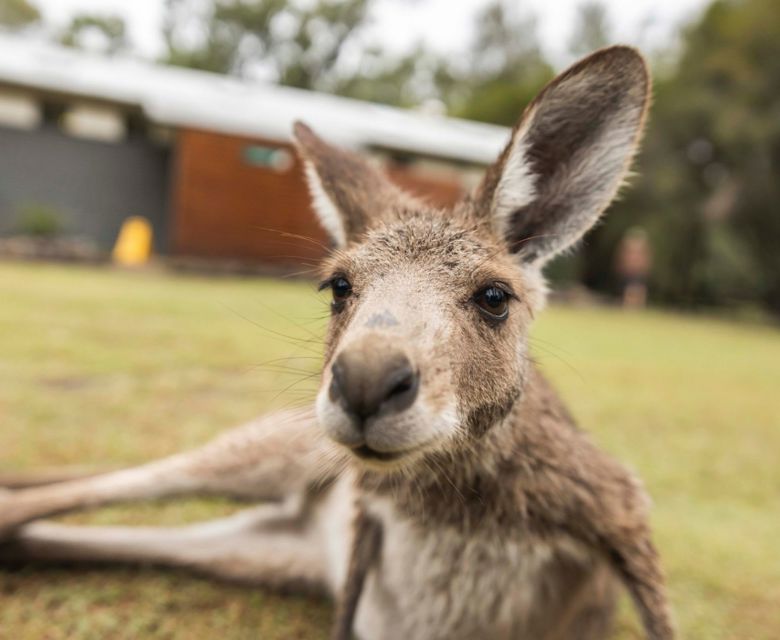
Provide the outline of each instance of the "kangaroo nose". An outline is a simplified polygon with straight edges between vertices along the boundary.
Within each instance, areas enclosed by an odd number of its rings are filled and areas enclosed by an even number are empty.
[[[383,355],[377,353],[355,352],[346,349],[336,359],[332,367],[332,380],[329,390],[331,400],[340,404],[346,412],[357,418],[361,426],[370,418],[380,413],[385,414],[399,412],[409,407],[416,398],[419,384],[419,377],[406,355],[398,351]]]

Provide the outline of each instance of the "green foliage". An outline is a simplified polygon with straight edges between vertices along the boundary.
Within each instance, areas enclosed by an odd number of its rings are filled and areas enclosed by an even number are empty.
[[[44,204],[35,203],[21,206],[17,222],[17,229],[21,234],[44,238],[51,238],[60,234],[63,230],[64,226],[63,217],[60,211],[54,207]]]
[[[507,5],[497,0],[485,8],[478,18],[475,38],[464,58],[468,61],[464,68],[451,70],[450,85],[445,88],[445,96],[453,114],[465,118],[508,125],[514,124],[518,116],[543,85],[553,77],[553,70],[543,57],[535,35],[536,25],[534,17],[514,11]]]
[[[593,51],[606,46],[610,44],[610,29],[607,10],[604,5],[597,1],[590,0],[580,5],[578,9],[578,18],[569,46],[571,53],[578,57],[584,56]]]
[[[444,101],[455,115],[487,121],[506,122],[518,112],[553,73],[543,59],[534,36],[535,21],[507,9],[499,2],[489,6],[480,18],[477,36],[462,59],[468,62],[454,65],[421,46],[402,56],[390,55],[379,46],[365,43],[359,36],[368,24],[372,0],[289,2],[282,0],[218,0],[212,4],[200,5],[193,0],[166,0],[166,14],[163,32],[168,49],[162,60],[171,64],[237,75],[253,74],[268,77],[283,85],[324,91],[371,101],[406,106],[416,106],[430,99]],[[192,39],[192,32],[200,33],[200,37]],[[352,56],[343,55],[351,47]]]
[[[650,230],[656,255],[651,290],[656,301],[678,305],[732,305],[757,300],[776,313],[780,313],[780,68],[780,23],[775,0],[718,0],[685,32],[680,60],[675,70],[657,80],[655,105],[639,166],[640,176],[602,228],[591,238],[585,277],[592,286],[604,288],[609,282],[608,260],[624,228],[640,223]]]
[[[96,48],[106,54],[115,54],[127,48],[129,44],[126,33],[126,26],[123,18],[115,15],[77,14],[71,20],[68,26],[60,36],[60,43],[73,48]],[[94,47],[89,42],[90,38],[99,43]]]
[[[41,19],[41,14],[37,7],[27,0],[0,0],[0,25],[6,29],[11,31],[20,30],[39,23]]]
[[[192,0],[166,0],[166,11],[163,31],[167,49],[162,61],[170,64],[241,76],[254,75],[268,78],[283,85],[344,95],[364,100],[410,107],[439,96],[439,78],[443,65],[438,57],[420,47],[402,56],[389,55],[383,49],[359,37],[368,24],[372,0],[289,2],[285,0],[221,0],[203,5]],[[193,39],[193,32],[201,35]]]
[[[262,72],[281,84],[302,88],[332,91],[338,86],[337,68],[344,48],[364,23],[368,0],[349,0],[342,2],[320,0],[310,3],[292,3],[285,0],[219,0],[199,13],[196,2],[189,0],[166,0],[164,35],[168,50],[164,58],[166,63],[218,72],[245,75],[250,69]],[[189,37],[194,22],[202,36],[193,43]]]
[[[334,89],[337,94],[368,101],[407,107],[416,107],[428,100],[434,100],[440,105],[441,88],[440,84],[449,82],[449,78],[438,56],[419,46],[406,55],[399,57],[389,57],[381,48],[372,47],[362,53],[358,66],[346,73],[341,74]]]

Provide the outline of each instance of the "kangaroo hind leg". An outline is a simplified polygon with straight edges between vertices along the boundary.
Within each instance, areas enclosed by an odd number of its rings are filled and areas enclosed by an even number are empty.
[[[19,530],[13,540],[0,545],[0,561],[13,563],[47,562],[148,565],[185,569],[210,578],[264,586],[281,590],[325,591],[325,566],[317,540],[287,505],[269,504],[241,511],[231,516],[192,525],[176,527],[75,526],[43,521],[28,524]]]

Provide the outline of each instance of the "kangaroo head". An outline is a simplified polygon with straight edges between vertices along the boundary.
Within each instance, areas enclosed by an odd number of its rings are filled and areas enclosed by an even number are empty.
[[[358,154],[329,146],[302,123],[295,126],[295,141],[306,170],[316,210],[336,248],[324,263],[322,287],[332,291],[332,315],[327,336],[323,377],[316,404],[319,421],[327,434],[372,467],[389,469],[413,463],[432,451],[445,452],[468,446],[505,417],[522,394],[528,368],[528,332],[535,311],[543,305],[546,293],[540,270],[547,261],[573,245],[594,224],[616,194],[638,144],[648,104],[649,78],[643,58],[631,48],[613,47],[592,54],[554,79],[526,109],[508,144],[476,190],[451,209],[436,209],[402,192]]]

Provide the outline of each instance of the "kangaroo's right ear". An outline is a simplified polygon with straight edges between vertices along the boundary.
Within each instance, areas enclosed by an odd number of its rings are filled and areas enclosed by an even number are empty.
[[[476,195],[477,211],[491,218],[494,229],[525,264],[540,266],[575,243],[596,221],[614,197],[625,176],[638,144],[647,110],[650,84],[645,62],[637,51],[622,45],[598,51],[582,60],[550,82],[529,106],[513,132],[511,140],[496,164],[489,169]]]
[[[299,155],[303,161],[315,211],[323,227],[337,248],[343,247],[367,228],[371,217],[379,214],[379,209],[398,191],[381,173],[359,154],[329,145],[314,133],[307,125],[299,121],[294,124],[294,142]]]

